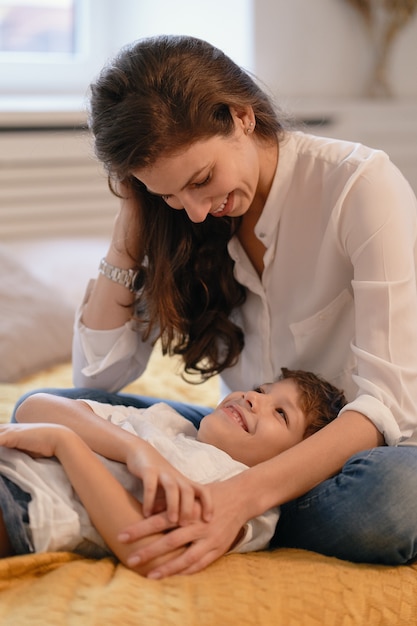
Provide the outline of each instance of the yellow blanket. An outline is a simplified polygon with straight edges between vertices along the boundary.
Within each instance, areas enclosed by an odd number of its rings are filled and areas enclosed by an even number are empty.
[[[409,626],[417,623],[417,569],[412,567],[392,568],[351,564],[297,550],[282,550],[274,554],[227,555],[202,572],[189,577],[174,577],[160,581],[143,579],[110,559],[91,561],[66,554],[41,554],[7,559],[0,563],[0,625],[5,626],[117,625],[126,626],[308,626],[364,625]]]
[[[268,553],[225,556],[199,574],[187,577],[178,576],[157,582],[143,579],[112,559],[92,561],[67,553],[37,554],[0,560],[0,626],[7,626],[131,626],[378,626],[417,626],[417,565],[397,567],[358,565],[300,550],[285,550]],[[172,363],[156,354],[142,380],[129,387],[129,391],[190,401],[213,406],[217,399],[217,381],[213,380],[200,386],[189,386],[173,375]],[[70,366],[66,365],[54,368],[15,385],[0,385],[0,421],[8,421],[15,401],[26,390],[47,386],[71,386]]]

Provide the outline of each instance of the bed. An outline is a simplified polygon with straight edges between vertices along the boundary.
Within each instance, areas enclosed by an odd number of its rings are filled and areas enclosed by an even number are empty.
[[[409,626],[417,623],[417,564],[395,567],[355,564],[301,550],[284,549],[271,552],[224,556],[203,571],[190,577],[176,576],[159,582],[141,578],[110,557],[95,562],[69,553],[53,553],[14,557],[0,561],[0,625],[5,626],[48,626],[67,625],[88,626],[110,624],[152,626],[227,626],[231,625],[294,626]],[[13,258],[7,246],[0,248],[0,353],[0,422],[8,422],[15,402],[25,391],[43,387],[68,387],[72,386],[70,358],[72,318],[79,293],[63,294],[50,282],[33,269],[34,251],[29,249],[30,262],[23,264],[21,250]],[[177,374],[178,363],[161,355],[157,346],[147,370],[141,379],[128,387],[126,391],[157,395],[209,405],[216,404],[218,390],[216,378],[200,386],[186,385]],[[59,285],[69,287],[70,276],[83,274],[74,267],[75,259],[82,260],[83,271],[89,275],[91,270],[79,250],[72,257],[72,270],[63,281],[61,271]],[[93,250],[96,266],[97,249],[90,243],[87,248]]]

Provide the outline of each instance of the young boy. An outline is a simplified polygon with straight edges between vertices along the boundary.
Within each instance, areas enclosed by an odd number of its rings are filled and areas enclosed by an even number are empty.
[[[0,505],[0,556],[45,551],[70,550],[96,558],[115,554],[125,565],[144,575],[158,564],[158,558],[144,566],[129,564],[129,557],[135,549],[154,538],[148,537],[126,545],[121,535],[124,529],[136,523],[153,510],[157,494],[163,491],[165,508],[169,509],[173,520],[184,523],[196,499],[200,498],[203,510],[208,504],[202,484],[222,480],[280,453],[309,436],[336,417],[346,401],[342,392],[312,373],[283,369],[279,381],[262,385],[253,391],[232,393],[223,400],[213,412],[202,419],[199,430],[163,402],[143,410],[122,406],[114,406],[86,400],[73,400],[45,394],[32,395],[18,408],[17,421],[32,423],[0,425]],[[273,509],[246,524],[230,550],[241,552],[266,548],[273,533],[278,517],[278,509]]]

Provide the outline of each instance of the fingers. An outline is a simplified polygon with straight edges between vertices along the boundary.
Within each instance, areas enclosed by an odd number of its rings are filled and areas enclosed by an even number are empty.
[[[175,498],[170,499],[170,494],[166,492],[167,496],[167,512],[168,518],[172,523],[183,525],[188,523],[193,517],[194,507],[194,503],[196,496],[195,486],[191,483],[187,481],[179,483]]]
[[[213,511],[213,505],[211,493],[207,487],[186,480],[177,482],[177,490],[171,494],[164,484],[167,501],[167,513],[170,521],[179,525],[184,526],[194,520],[201,519],[205,521],[210,521]]]
[[[148,573],[147,577],[156,580],[175,575],[187,575],[196,573],[201,571],[224,554],[220,550],[208,549],[205,542],[199,542],[194,544],[190,547],[178,557],[164,563]]]
[[[212,518],[214,510],[214,505],[212,495],[210,489],[204,486],[199,485],[198,487],[197,493],[201,506],[201,519],[207,522],[209,522]]]
[[[178,556],[159,565],[148,573],[146,576],[152,579],[159,579],[178,574],[186,575],[200,571],[221,556],[225,551],[218,547],[210,547],[211,542],[199,537],[200,534],[198,528],[194,531],[189,526],[177,529],[167,534],[162,538],[142,548],[130,556],[127,562],[130,567],[136,566],[140,563],[150,562],[168,553],[173,552],[187,543],[189,546]],[[191,538],[195,535],[195,541]]]
[[[146,477],[146,481],[143,481],[143,499],[142,508],[144,517],[149,517],[152,513],[157,492],[158,484],[158,478],[157,474],[151,475],[149,473]]]
[[[162,473],[158,476],[157,474],[151,475],[149,472],[144,482],[143,503],[143,511],[144,517],[149,517],[154,511],[155,503],[158,490],[161,487],[165,495],[166,509],[168,520],[174,524],[184,525],[196,518],[195,507],[195,501],[198,500],[201,504],[201,513],[198,517],[204,519],[204,521],[209,521],[213,511],[213,505],[211,495],[209,490],[203,486],[193,483],[179,475],[173,475],[170,473]]]
[[[189,526],[175,529],[152,542],[144,546],[132,553],[127,560],[128,567],[132,567],[137,565],[140,563],[147,563],[172,552],[181,547],[188,544],[192,540],[193,532],[190,532],[191,527]]]
[[[5,424],[0,426],[0,445],[12,449],[16,449],[32,456],[52,456],[54,453],[54,441],[55,431],[51,430],[47,427],[37,424],[14,424]]]
[[[168,520],[166,511],[152,516],[145,519],[138,524],[125,528],[118,537],[118,540],[123,543],[131,543],[135,541],[154,534],[163,533],[168,530],[173,528],[175,526]]]

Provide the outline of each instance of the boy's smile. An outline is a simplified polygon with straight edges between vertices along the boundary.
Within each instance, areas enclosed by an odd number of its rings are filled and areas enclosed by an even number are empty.
[[[273,457],[303,440],[306,427],[306,418],[299,404],[299,391],[293,379],[285,379],[275,383],[263,385],[256,390],[247,392],[235,392],[227,396],[212,413],[202,419],[197,437],[198,440],[215,446],[223,450],[235,459],[251,466]]]

